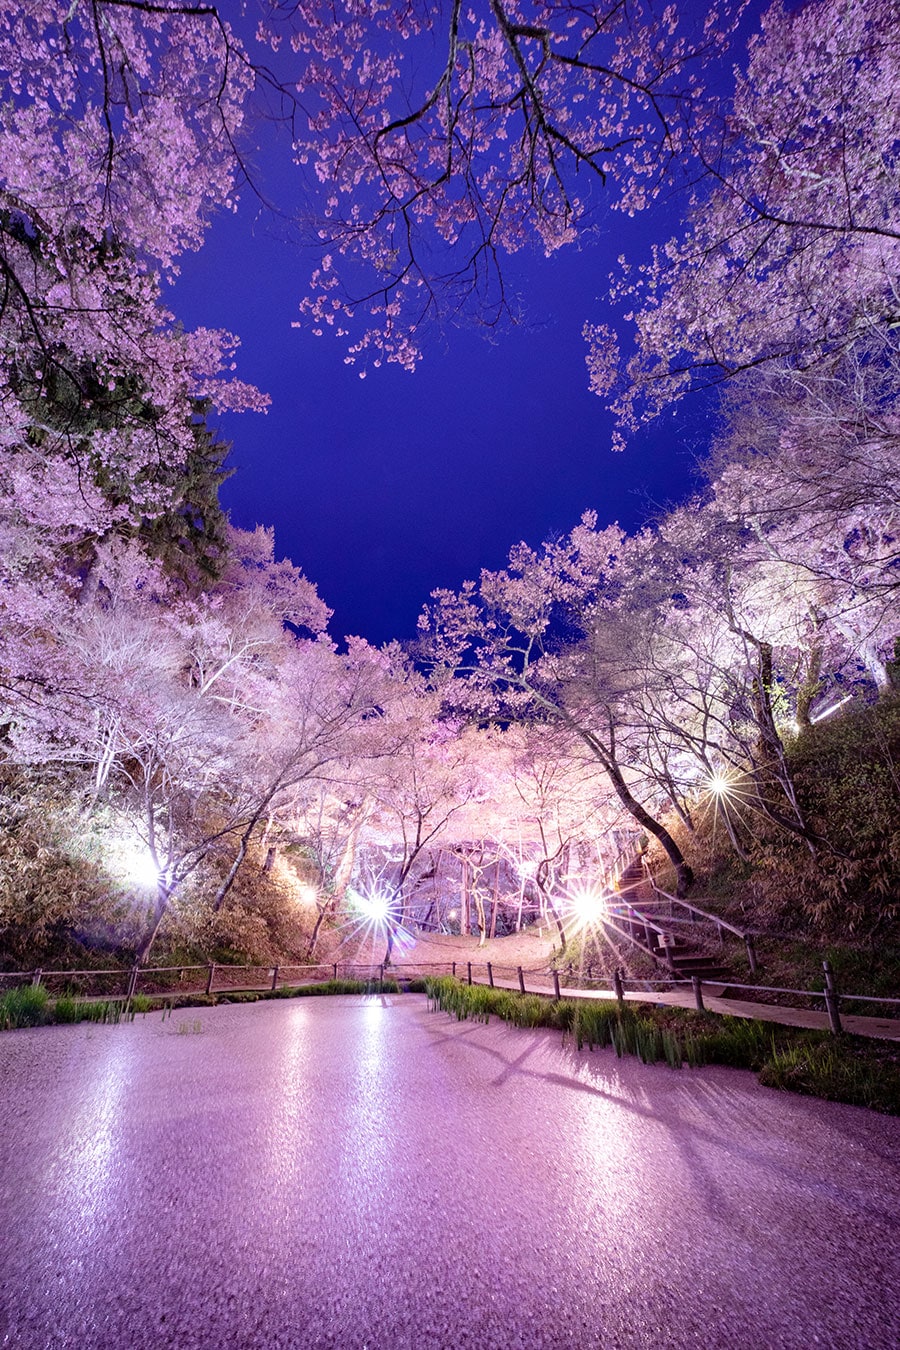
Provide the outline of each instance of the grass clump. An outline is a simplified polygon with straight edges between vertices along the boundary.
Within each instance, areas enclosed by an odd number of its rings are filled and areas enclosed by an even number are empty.
[[[400,988],[396,980],[392,979],[366,981],[347,979],[334,979],[315,984],[299,986],[276,990],[272,996],[277,997],[301,997],[346,994],[400,994]]]
[[[0,1031],[41,1025],[49,1019],[49,997],[46,989],[41,985],[23,985],[6,991],[0,998]]]
[[[895,1065],[888,1065],[847,1055],[837,1043],[805,1040],[797,1044],[773,1047],[773,1052],[760,1071],[760,1081],[770,1087],[798,1092],[829,1100],[851,1104],[893,1115],[900,1115],[900,1069]]]
[[[426,980],[430,1011],[443,1010],[462,1020],[488,1021],[494,1015],[519,1027],[557,1029],[572,1038],[578,1049],[613,1048],[618,1056],[634,1055],[647,1065],[664,1061],[673,1069],[716,1064],[755,1071],[766,1086],[807,1093],[822,1098],[900,1115],[900,1063],[883,1044],[845,1035],[837,1040],[824,1032],[806,1031],[753,1020],[671,1008],[640,1008],[608,1001],[554,1000],[481,986],[469,986],[450,976]]]
[[[0,998],[0,1031],[47,1024],[76,1024],[84,1021],[111,1024],[132,1021],[137,1013],[146,1013],[153,1008],[154,1002],[150,997],[138,995],[129,1001],[117,1000],[79,1000],[68,991],[52,1001],[46,988],[41,986],[23,986],[9,991]]]
[[[216,1006],[220,1004],[248,1004],[262,1000],[338,994],[364,995],[399,994],[402,988],[395,978],[367,981],[346,979],[330,980],[319,984],[279,988],[274,990],[220,992],[211,994],[159,995],[136,994],[129,1000],[82,1000],[67,991],[52,1002],[44,986],[23,985],[0,996],[0,1031],[52,1023],[67,1024],[90,1022],[113,1024],[133,1021],[136,1015],[162,1010],[164,1017],[176,1009]],[[425,980],[412,980],[404,985],[409,992],[425,992]]]

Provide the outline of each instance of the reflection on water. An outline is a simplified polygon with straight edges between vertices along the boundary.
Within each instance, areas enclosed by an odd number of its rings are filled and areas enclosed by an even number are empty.
[[[275,1191],[282,1187],[287,1194],[297,1194],[301,1191],[310,1168],[314,1166],[318,1141],[313,1127],[317,1118],[316,1101],[321,1099],[321,1085],[318,1078],[314,1028],[309,1006],[303,999],[287,1008],[283,1031],[274,1043],[272,1060],[269,1067],[270,1106],[265,1119],[261,1155],[258,1160],[262,1181],[268,1181]]]
[[[367,1209],[378,1204],[390,1183],[393,1156],[397,1146],[394,1118],[396,1103],[392,1101],[391,1087],[393,1063],[389,1042],[389,1009],[379,997],[366,999],[354,1020],[352,1041],[347,1046],[350,1089],[344,1096],[345,1107],[342,1119],[335,1123],[341,1132],[340,1164],[342,1173]]]
[[[82,1083],[61,1149],[49,1169],[48,1190],[55,1193],[67,1219],[67,1234],[73,1242],[88,1248],[103,1237],[112,1208],[118,1203],[116,1169],[131,1080],[133,1047],[130,1038],[122,1037],[115,1028],[110,1034],[98,1033],[105,1041],[103,1057],[96,1078]]]
[[[767,1091],[746,1075],[646,1067],[605,1052],[579,1056],[549,1035],[428,1015],[421,1001],[371,998],[304,1001],[204,1011],[201,1035],[179,1036],[158,1020],[93,1031],[59,1028],[1,1036],[0,1199],[8,1241],[0,1244],[0,1343],[24,1350],[155,1350],[208,1346],[234,1350],[289,1345],[318,1350],[367,1345],[373,1350],[528,1346],[530,1350],[586,1350],[595,1347],[743,1350],[808,1350],[812,1345],[878,1350],[900,1344],[896,1218],[900,1193],[896,1120]]]

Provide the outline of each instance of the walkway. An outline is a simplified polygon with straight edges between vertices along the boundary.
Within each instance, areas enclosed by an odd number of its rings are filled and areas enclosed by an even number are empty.
[[[457,974],[465,978],[467,961],[473,964],[473,983],[488,984],[484,968],[489,959],[496,969],[510,970],[522,966],[528,991],[553,997],[551,977],[547,974],[547,964],[554,949],[553,937],[549,932],[546,938],[525,932],[478,946],[476,940],[461,938],[454,935],[420,936],[413,948],[403,953],[394,952],[392,964],[395,973],[405,969],[410,973],[418,967],[425,973],[431,963],[456,961]],[[704,1006],[711,1012],[810,1029],[829,1030],[828,1014],[825,1010],[802,1009],[755,1002],[747,998],[721,997],[724,985],[718,981],[703,985]],[[900,1042],[900,1017],[870,1016],[844,1011],[847,1005],[842,998],[841,1024],[848,1033]],[[696,1006],[690,985],[664,992],[629,990],[624,994],[628,1001],[691,1008]],[[579,990],[562,986],[561,992],[565,998],[614,999],[612,990]],[[494,987],[519,991],[518,980],[494,975]]]
[[[703,1002],[707,1011],[808,1029],[829,1030],[828,1012],[758,1003],[715,995],[711,990],[722,989],[721,984],[703,988]],[[842,1027],[848,1033],[875,1038],[900,1041],[900,1018],[874,1017],[842,1013],[841,1018]],[[678,989],[664,992],[644,991],[624,991],[626,1001],[687,1008],[696,1008],[693,991]],[[612,1000],[616,997],[612,991],[575,989],[562,986],[561,991],[563,998]],[[526,973],[526,992],[555,997],[554,990],[543,975],[538,978],[532,973]],[[494,986],[519,992],[519,983],[494,977]],[[488,980],[473,973],[473,983],[488,984]]]

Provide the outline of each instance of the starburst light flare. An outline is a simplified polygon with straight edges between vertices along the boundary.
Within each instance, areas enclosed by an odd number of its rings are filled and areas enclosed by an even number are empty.
[[[565,905],[569,915],[577,927],[582,929],[594,926],[602,920],[607,911],[607,895],[598,884],[580,884],[567,892]]]
[[[362,919],[375,927],[384,927],[387,923],[390,911],[390,896],[378,886],[363,891],[351,890],[348,894],[354,908]]]

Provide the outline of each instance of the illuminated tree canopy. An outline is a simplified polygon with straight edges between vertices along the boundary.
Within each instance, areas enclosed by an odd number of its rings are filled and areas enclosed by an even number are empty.
[[[900,6],[896,0],[817,0],[758,11],[744,2],[660,7],[651,0],[266,3],[255,31],[230,27],[224,7],[138,0],[24,0],[0,14],[0,756],[5,791],[32,804],[67,798],[69,844],[87,829],[97,866],[127,891],[133,947],[142,960],[181,902],[221,915],[259,848],[305,849],[322,924],[369,868],[398,924],[423,915],[442,854],[473,884],[473,922],[485,936],[479,877],[545,909],[578,871],[599,864],[589,841],[654,836],[685,890],[693,877],[677,832],[691,834],[701,799],[736,778],[757,816],[826,870],[854,862],[805,807],[786,747],[849,698],[888,699],[898,687],[900,216]],[[519,249],[559,250],[596,226],[601,202],[626,216],[677,202],[682,227],[647,260],[623,260],[612,289],[629,311],[615,330],[586,318],[588,378],[630,431],[698,383],[726,383],[703,492],[630,536],[589,513],[561,539],[512,547],[507,566],[431,596],[414,649],[333,640],[316,586],[276,551],[271,530],[237,531],[217,505],[227,452],[205,424],[210,409],[264,409],[266,397],[234,375],[236,336],[181,326],[163,300],[163,282],[253,181],[253,138],[263,112],[287,130],[318,260],[300,298],[301,321],[344,341],[347,361],[415,367],[432,328],[466,311],[492,327],[514,308],[506,268]],[[12,872],[0,890],[0,927],[15,929],[20,902]],[[752,845],[746,819],[728,818],[729,842],[743,860]],[[123,861],[137,852],[147,866],[136,882]]]

